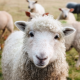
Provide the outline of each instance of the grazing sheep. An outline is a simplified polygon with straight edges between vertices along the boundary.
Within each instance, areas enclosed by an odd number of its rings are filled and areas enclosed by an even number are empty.
[[[37,1],[33,1],[27,0],[28,3],[29,1],[29,7],[28,5],[29,11],[29,12],[41,14],[44,14],[45,12],[44,8],[39,4],[38,5]]]
[[[19,31],[12,33],[8,38],[5,43],[5,46],[2,55],[2,69],[4,80],[66,80],[66,78],[68,75],[68,65],[66,61],[65,52],[65,43],[64,36],[67,36],[74,32],[74,28],[64,27],[62,27],[62,25],[50,15],[48,16],[39,16],[34,18],[30,21],[29,22],[21,21],[16,21],[15,24],[19,29],[23,31],[24,32]]]
[[[75,21],[76,21],[76,20],[73,14],[71,12],[75,9],[71,9],[63,8],[62,9],[60,8],[58,9],[62,12],[61,13],[58,18],[58,20],[69,20],[70,22],[73,21],[71,22]]]
[[[0,30],[4,30],[3,31],[1,35],[3,37],[6,27],[10,32],[13,32],[13,28],[14,29],[12,16],[8,13],[4,11],[0,11]]]

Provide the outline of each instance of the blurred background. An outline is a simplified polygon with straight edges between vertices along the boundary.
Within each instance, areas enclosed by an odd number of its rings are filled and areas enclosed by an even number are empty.
[[[27,21],[28,17],[26,16],[24,11],[28,11],[28,4],[26,0],[0,0],[0,11],[6,11],[12,15],[14,23],[16,21],[22,20]],[[80,3],[80,0],[37,0],[39,4],[40,4],[45,8],[46,12],[48,12],[52,15],[53,15],[55,19],[59,16],[60,13],[59,8],[63,8],[67,6],[65,5],[69,2],[75,2]],[[75,64],[78,58],[78,54],[76,50],[74,48],[72,49],[71,50],[67,52],[67,61],[69,65],[69,75],[68,80],[80,80],[80,69],[76,69],[75,66]],[[2,50],[4,46],[4,42],[9,34],[10,34],[9,31],[6,30],[6,31],[3,38],[0,38],[0,80],[3,80],[1,66],[1,56]],[[16,30],[17,30],[16,26],[15,29]],[[76,13],[75,16],[76,18]],[[0,33],[1,35],[1,30]]]

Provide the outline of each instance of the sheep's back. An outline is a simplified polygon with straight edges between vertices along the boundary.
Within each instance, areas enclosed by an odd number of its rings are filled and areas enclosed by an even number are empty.
[[[35,8],[35,13],[44,14],[45,12],[44,8],[39,4],[35,4],[34,7],[35,7],[34,10]]]

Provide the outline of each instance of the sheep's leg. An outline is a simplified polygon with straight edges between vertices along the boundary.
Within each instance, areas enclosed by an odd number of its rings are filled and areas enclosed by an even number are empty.
[[[77,63],[76,64],[76,68],[79,68],[80,64],[80,54],[79,52],[79,57]]]
[[[1,36],[2,38],[4,35],[4,33],[6,29],[4,28],[2,33]]]

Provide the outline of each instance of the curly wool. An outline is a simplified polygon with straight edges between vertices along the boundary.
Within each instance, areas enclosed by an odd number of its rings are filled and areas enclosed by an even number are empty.
[[[16,74],[18,70],[18,74],[19,73],[21,72],[22,74],[15,75],[20,77],[18,78],[21,80],[65,80],[65,76],[68,76],[67,71],[68,73],[68,65],[65,60],[63,61],[60,60],[60,59],[50,64],[46,67],[43,69],[38,68],[31,62],[27,56],[28,56],[27,53],[23,53],[25,54],[24,57],[25,59],[26,57],[28,58],[24,61],[27,61],[22,65],[23,67],[22,68],[18,67],[16,72],[14,73]],[[62,66],[60,66],[61,63]],[[64,66],[64,68],[61,67]]]
[[[42,16],[38,15],[40,16],[34,16],[36,17],[32,19],[28,24],[28,26],[34,29],[34,30],[37,29],[41,30],[45,29],[43,30],[47,29],[53,32],[58,32],[62,31],[63,28],[60,22],[59,21],[54,19],[52,15],[50,15],[46,16],[48,15]]]

